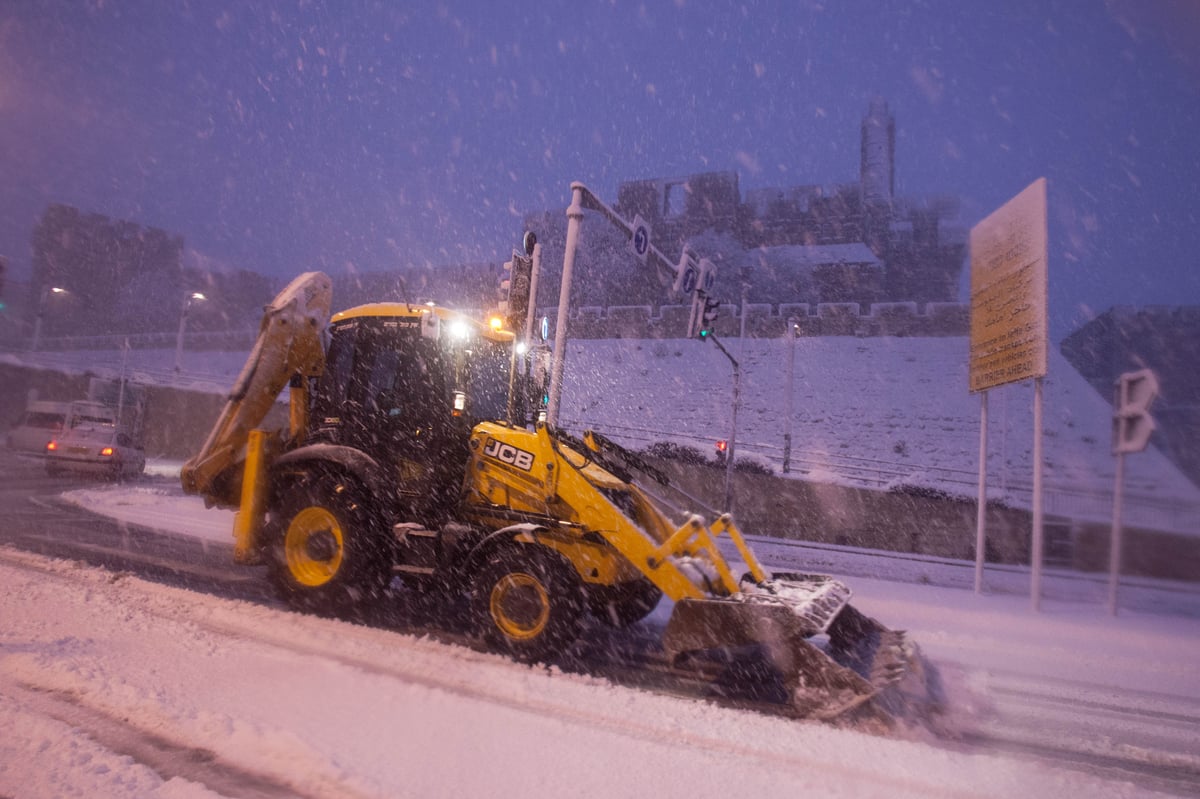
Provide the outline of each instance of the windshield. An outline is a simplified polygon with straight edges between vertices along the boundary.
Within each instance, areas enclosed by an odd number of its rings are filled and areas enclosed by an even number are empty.
[[[47,429],[57,428],[62,426],[65,416],[59,413],[29,412],[22,419],[20,423],[26,426]]]

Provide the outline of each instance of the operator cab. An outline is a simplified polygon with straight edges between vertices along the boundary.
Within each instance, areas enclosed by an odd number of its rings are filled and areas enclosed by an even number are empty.
[[[493,330],[479,322],[443,308],[383,303],[357,307],[334,315],[327,332],[330,338],[324,371],[313,392],[310,441],[344,445],[366,453],[392,474],[398,501],[410,507],[416,517],[431,519],[444,514],[457,500],[468,455],[469,432],[479,421],[504,419],[507,405],[510,333]]]

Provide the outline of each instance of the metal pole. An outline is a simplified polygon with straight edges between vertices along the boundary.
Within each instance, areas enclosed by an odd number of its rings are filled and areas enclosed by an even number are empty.
[[[186,323],[188,312],[191,302],[190,297],[185,299],[181,311],[176,344],[174,366],[174,373],[179,374],[181,370],[181,362],[183,347],[183,342]]]
[[[532,260],[529,301],[524,337],[527,347],[527,353],[532,350],[533,331],[536,320],[536,301],[540,269],[542,247],[540,243],[534,245],[533,252],[530,256]]]
[[[739,332],[739,353],[744,356],[745,352],[746,342],[748,293],[749,285],[748,283],[743,282],[741,286],[740,331]]]
[[[986,543],[986,497],[987,475],[988,421],[988,391],[981,391],[980,443],[977,508],[976,549],[974,588],[976,594],[982,594]]]
[[[721,343],[715,334],[708,336],[732,364],[733,382],[731,420],[731,426],[726,456],[726,468],[724,490],[724,500],[723,511],[732,512],[732,476],[735,459],[736,441],[737,416],[740,394],[740,367],[738,362]]]
[[[1002,387],[999,394],[1001,402],[1001,447],[1000,462],[1001,466],[1000,481],[1000,491],[1002,496],[1008,496],[1008,485],[1007,480],[1008,472],[1007,444],[1009,392]]]
[[[1125,457],[1124,453],[1116,453],[1116,473],[1113,498],[1113,517],[1110,541],[1109,576],[1109,590],[1108,603],[1110,615],[1116,616],[1118,612],[1118,589],[1122,550],[1122,522],[1124,471]]]
[[[561,400],[563,369],[567,342],[567,319],[569,311],[572,274],[581,223],[583,218],[582,197],[584,187],[580,183],[572,184],[572,204],[566,211],[568,222],[567,235],[552,357],[549,394],[547,412],[547,426],[552,428],[557,427]]]
[[[35,321],[31,346],[31,351],[38,351],[39,347],[46,301],[49,293],[49,288],[44,288],[40,295],[35,317]]]
[[[740,397],[740,369],[736,360],[731,359],[733,366],[733,385],[729,443],[728,447],[724,491],[724,511],[730,514],[733,510],[733,502],[732,479],[735,463],[737,416]]]
[[[517,414],[517,377],[518,359],[517,350],[519,345],[519,341],[515,336],[510,348],[509,380],[506,418],[509,425],[514,425]]]
[[[123,341],[123,351],[119,385],[118,390],[117,417],[118,428],[123,428],[123,410],[125,391],[128,355],[130,347],[128,336]]]
[[[1042,451],[1043,409],[1043,377],[1035,378],[1033,463],[1032,524],[1031,584],[1032,607],[1035,612],[1040,610],[1042,571],[1043,561],[1043,455]]]
[[[796,335],[796,322],[794,317],[788,317],[787,322],[788,351],[785,410],[785,425],[782,472],[786,474],[790,472],[794,405],[794,378]]]

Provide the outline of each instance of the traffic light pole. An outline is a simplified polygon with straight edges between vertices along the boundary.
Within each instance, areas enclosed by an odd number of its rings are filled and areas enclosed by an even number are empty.
[[[740,403],[740,367],[738,362],[721,343],[715,335],[710,333],[707,338],[712,341],[729,360],[732,366],[733,384],[730,430],[726,455],[723,511],[727,513],[732,511],[733,498],[732,493],[732,477],[735,459],[737,419],[738,407]]]
[[[583,196],[585,188],[582,184],[572,183],[572,202],[566,212],[568,219],[567,233],[561,282],[559,303],[557,313],[554,344],[551,367],[549,394],[547,406],[547,425],[551,428],[557,428],[561,400],[563,372],[567,339],[567,324],[570,305],[570,289],[579,233],[583,218]]]

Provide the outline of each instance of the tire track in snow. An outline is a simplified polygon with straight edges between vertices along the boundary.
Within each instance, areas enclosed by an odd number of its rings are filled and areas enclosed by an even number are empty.
[[[1147,692],[1134,692],[1075,682],[1030,678],[1015,672],[988,672],[980,691],[992,704],[989,714],[960,736],[962,742],[972,748],[985,748],[1056,763],[1118,779],[1126,779],[1155,790],[1190,796],[1200,795],[1200,758],[1195,745],[1200,739],[1200,703],[1187,697]]]
[[[48,691],[24,684],[5,685],[4,693],[15,699],[27,710],[82,731],[98,743],[115,753],[129,757],[154,771],[165,781],[178,777],[202,785],[219,794],[244,799],[321,799],[321,795],[311,794],[264,774],[253,772],[223,761],[214,753],[206,749],[190,746],[138,727],[80,702],[78,697],[60,691]]]

